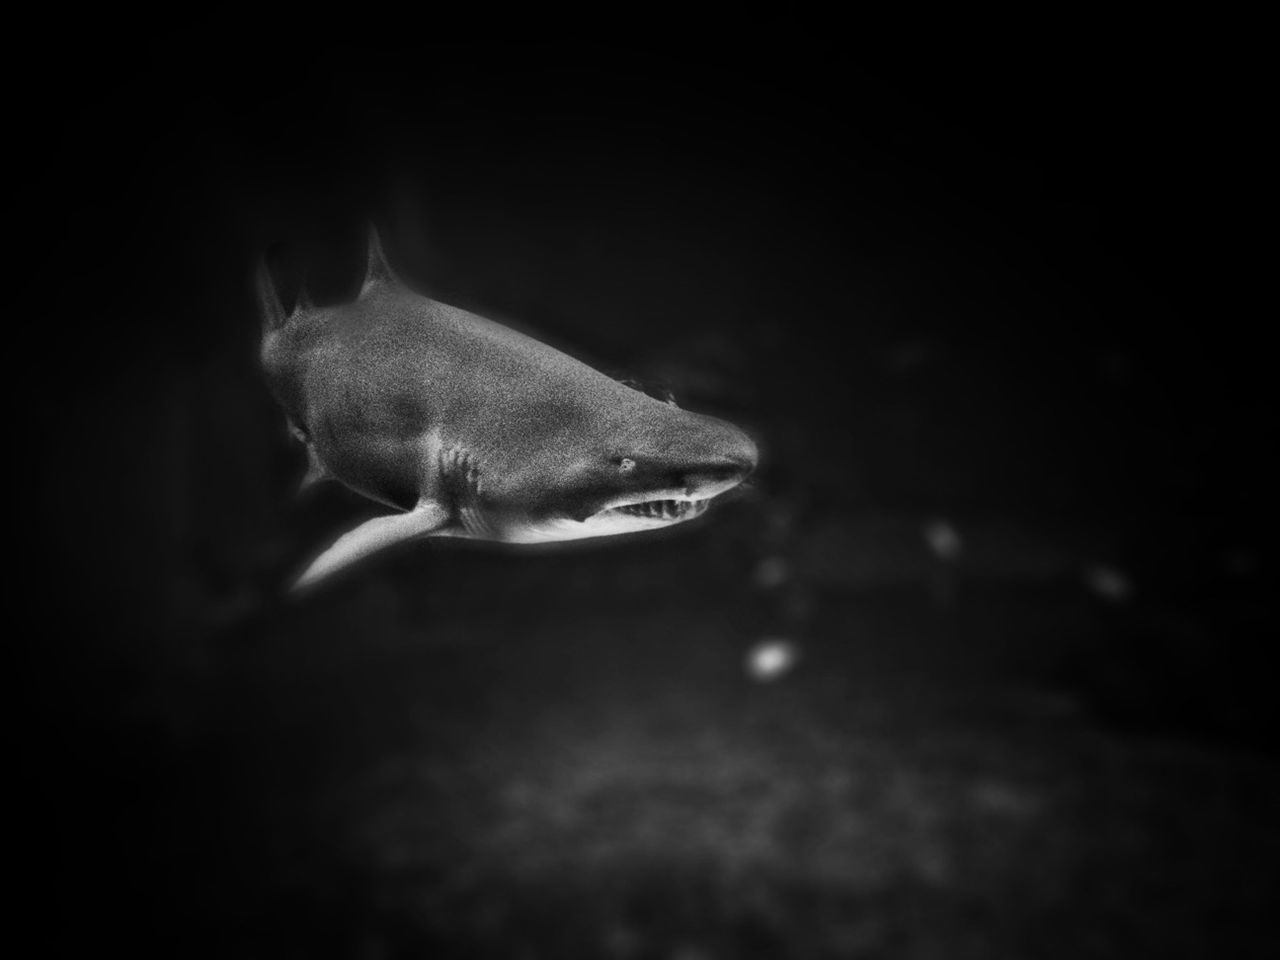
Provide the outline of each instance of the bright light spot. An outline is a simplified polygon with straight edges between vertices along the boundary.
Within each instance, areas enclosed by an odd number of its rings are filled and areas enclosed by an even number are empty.
[[[762,682],[766,682],[779,678],[794,666],[798,658],[798,650],[791,642],[779,639],[768,639],[755,644],[748,653],[746,668],[752,678]]]
[[[763,559],[759,562],[755,572],[755,579],[758,586],[767,589],[778,587],[788,579],[788,570],[786,560],[781,557],[771,556]]]
[[[923,534],[928,546],[936,556],[945,561],[954,561],[960,554],[963,546],[961,538],[955,527],[945,520],[936,520],[929,523],[924,527]]]
[[[1128,599],[1133,591],[1133,585],[1127,576],[1122,572],[1106,565],[1096,564],[1085,570],[1085,583],[1094,593],[1107,600],[1118,603]]]

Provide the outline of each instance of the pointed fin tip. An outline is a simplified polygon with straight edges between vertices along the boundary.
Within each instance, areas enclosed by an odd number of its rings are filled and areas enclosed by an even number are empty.
[[[265,255],[258,259],[256,278],[256,285],[264,333],[274,332],[285,324],[287,317],[275,286]]]
[[[399,279],[387,260],[387,254],[383,249],[383,240],[379,235],[376,225],[369,223],[369,253],[365,267],[365,283],[360,292],[365,292],[376,283],[399,283]]]
[[[381,240],[376,226],[370,222],[368,233],[366,272],[363,287],[364,291],[379,281],[393,282],[397,279],[386,258]]]
[[[300,287],[296,298],[292,316],[296,316],[305,312],[313,310],[315,306],[307,289],[305,283]]]

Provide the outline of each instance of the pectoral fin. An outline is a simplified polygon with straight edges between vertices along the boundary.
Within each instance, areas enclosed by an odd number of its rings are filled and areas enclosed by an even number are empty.
[[[449,512],[434,500],[423,500],[409,513],[373,518],[345,534],[315,560],[294,586],[294,590],[307,587],[337,571],[383,548],[405,540],[427,535],[443,527],[449,520]]]

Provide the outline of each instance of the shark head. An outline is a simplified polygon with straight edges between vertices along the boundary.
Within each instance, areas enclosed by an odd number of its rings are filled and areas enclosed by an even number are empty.
[[[756,444],[743,430],[720,419],[684,410],[617,383],[584,392],[581,381],[576,395],[561,395],[548,405],[534,408],[534,416],[521,427],[525,435],[542,434],[520,463],[508,463],[501,475],[481,483],[483,512],[507,542],[529,543],[602,537],[667,528],[703,515],[715,498],[739,485],[755,468],[758,456]]]

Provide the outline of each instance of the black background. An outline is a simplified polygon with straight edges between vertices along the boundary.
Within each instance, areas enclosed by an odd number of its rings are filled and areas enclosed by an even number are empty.
[[[1202,39],[1100,29],[1088,40],[1025,24],[1016,51],[958,43],[888,54],[869,30],[854,40],[818,29],[760,29],[749,41],[451,42],[385,26],[377,43],[298,34],[248,43],[210,25],[70,49],[23,92],[34,171],[14,188],[38,212],[10,358],[21,444],[19,526],[34,526],[22,592],[36,611],[19,630],[23,751],[32,757],[29,885],[54,943],[122,945],[167,956],[1085,956],[1191,955],[1255,945],[1272,885],[1274,766],[1264,642],[1275,629],[1262,520],[1272,492],[1264,312],[1242,294],[1260,259],[1249,244],[1256,137],[1246,57]],[[302,464],[255,368],[257,322],[248,278],[267,249],[288,303],[304,274],[321,303],[353,294],[368,220],[377,219],[400,272],[441,300],[525,324],[612,372],[671,387],[684,404],[733,418],[760,438],[764,461],[752,488],[693,530],[530,557],[451,542],[392,552],[303,606],[280,600],[280,588],[316,548],[374,509],[336,488],[294,501]],[[723,825],[760,814],[755,778],[791,784],[761,863],[735,873],[752,835]],[[751,642],[778,634],[800,645],[797,671],[773,685],[753,684],[739,666]],[[954,566],[931,556],[919,531],[942,518],[966,547]],[[844,871],[841,824],[864,823],[866,875]],[[549,774],[580,750],[596,794]],[[856,796],[816,781],[839,767],[878,785]],[[1103,566],[1133,588],[1117,601],[1087,587]],[[769,587],[752,570],[773,555],[788,560],[786,585]],[[964,798],[976,795],[1006,819],[984,834]],[[689,749],[742,764],[682,773]],[[942,862],[919,831],[942,820]],[[679,843],[724,835],[693,857]],[[541,802],[570,811],[543,822]]]

